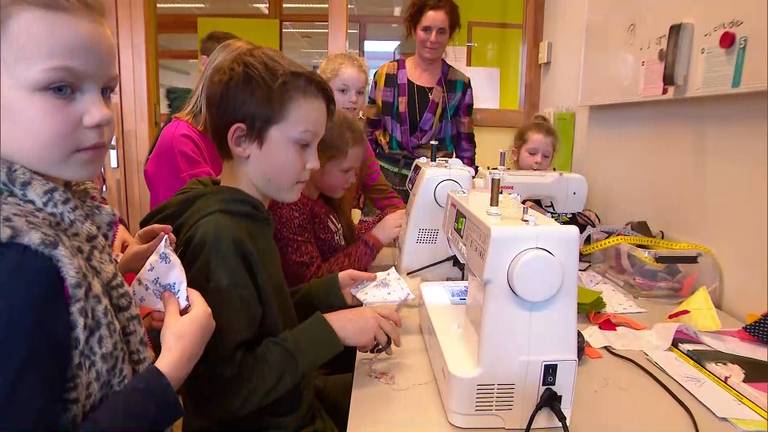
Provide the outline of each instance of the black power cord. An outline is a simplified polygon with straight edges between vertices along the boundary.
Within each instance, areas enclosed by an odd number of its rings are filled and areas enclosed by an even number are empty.
[[[429,264],[411,271],[407,272],[406,276],[410,276],[414,274],[430,268],[450,261],[455,261],[456,257],[456,255],[452,255],[448,257]]]
[[[563,397],[549,387],[544,389],[544,390],[535,408],[530,417],[525,429],[526,432],[530,432],[532,426],[536,416],[543,408],[549,408],[553,413],[561,424],[563,432],[570,432],[567,423],[567,418],[563,412],[560,404]]]
[[[689,407],[667,386],[654,374],[632,358],[617,353],[613,348],[606,346],[606,350],[613,356],[620,358],[633,364],[640,368],[643,372],[649,376],[660,386],[682,407],[689,417],[693,424],[695,432],[699,432],[699,428],[695,417]]]

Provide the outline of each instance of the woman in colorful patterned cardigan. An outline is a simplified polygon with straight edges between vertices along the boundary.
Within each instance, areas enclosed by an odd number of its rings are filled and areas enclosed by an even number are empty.
[[[416,46],[415,55],[406,59],[402,58],[382,65],[376,72],[369,94],[369,101],[366,110],[368,139],[380,162],[383,172],[393,186],[407,200],[408,193],[404,185],[414,159],[430,154],[430,141],[438,140],[438,156],[445,157],[455,156],[468,166],[475,167],[475,140],[472,123],[473,97],[469,78],[443,60],[443,55],[450,39],[460,26],[459,7],[451,0],[413,0],[408,7],[404,22],[408,36],[413,38]]]

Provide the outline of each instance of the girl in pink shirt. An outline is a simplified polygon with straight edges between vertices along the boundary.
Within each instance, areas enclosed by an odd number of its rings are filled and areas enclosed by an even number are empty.
[[[154,148],[150,151],[144,171],[144,175],[150,194],[150,208],[153,209],[169,199],[192,179],[203,177],[218,177],[222,170],[222,162],[214,143],[207,133],[207,127],[203,110],[205,103],[204,95],[210,71],[219,63],[233,55],[235,48],[229,43],[220,46],[211,54],[190,98],[180,113],[162,130]]]
[[[169,199],[190,180],[201,177],[217,177],[221,174],[222,164],[214,143],[198,126],[202,121],[190,116],[189,103],[182,112],[163,128],[155,146],[149,156],[144,169],[144,175],[150,194],[150,208],[153,209]]]

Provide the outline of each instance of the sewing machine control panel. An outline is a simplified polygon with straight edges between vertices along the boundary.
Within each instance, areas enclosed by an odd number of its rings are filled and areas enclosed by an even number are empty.
[[[481,229],[477,223],[454,204],[452,204],[446,219],[448,222],[452,221],[448,234],[449,243],[455,247],[455,251],[463,262],[478,260],[478,264],[484,263],[487,257],[489,234]]]

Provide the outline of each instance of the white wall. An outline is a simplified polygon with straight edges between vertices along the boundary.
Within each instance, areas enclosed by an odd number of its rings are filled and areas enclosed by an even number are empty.
[[[647,220],[654,229],[661,229],[674,238],[705,244],[714,250],[724,272],[724,291],[721,297],[721,308],[742,321],[747,313],[765,311],[768,300],[767,244],[768,146],[768,94],[762,93],[628,104],[576,109],[577,115],[574,155],[574,170],[587,176],[590,189],[589,206],[597,209],[606,223],[621,223],[631,220]],[[577,105],[581,53],[584,31],[586,0],[546,0],[544,38],[553,42],[552,63],[542,70],[541,109]]]

